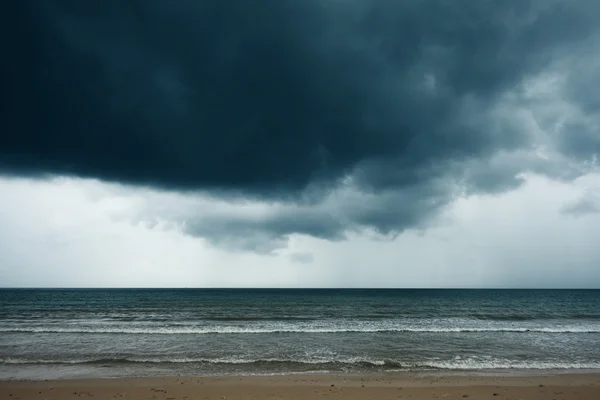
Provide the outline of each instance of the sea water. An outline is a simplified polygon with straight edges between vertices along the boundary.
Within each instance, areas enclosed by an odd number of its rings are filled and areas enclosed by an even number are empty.
[[[600,290],[282,290],[128,289],[8,290],[0,290],[0,379],[178,375],[283,374],[320,372],[355,373],[402,371],[495,371],[586,370],[600,369]]]

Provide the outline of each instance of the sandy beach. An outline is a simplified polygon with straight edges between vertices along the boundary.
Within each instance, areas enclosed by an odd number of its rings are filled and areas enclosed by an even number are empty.
[[[556,400],[600,400],[600,373],[580,374],[570,374],[535,376],[497,376],[451,375],[442,376],[426,375],[352,375],[309,375],[225,377],[175,377],[61,380],[53,381],[0,381],[0,399],[40,400],[93,398],[97,400],[104,399],[153,399],[157,400],[214,399],[228,400],[241,399],[321,399],[325,398],[360,399],[466,399],[531,400],[543,399]]]

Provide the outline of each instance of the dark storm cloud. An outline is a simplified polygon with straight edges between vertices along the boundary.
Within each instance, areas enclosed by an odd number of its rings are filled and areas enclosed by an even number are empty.
[[[587,46],[581,46],[570,54],[569,77],[566,87],[566,96],[571,103],[576,105],[581,114],[579,119],[567,121],[560,134],[559,144],[564,152],[572,157],[592,159],[600,154],[600,91],[593,89],[600,86],[600,59],[598,50],[600,39],[597,32],[589,37]]]
[[[595,120],[581,121],[571,121],[564,126],[562,130],[562,135],[560,139],[560,144],[564,152],[575,157],[585,156],[589,159],[592,159],[600,154],[600,117],[600,107],[597,111]],[[597,83],[600,84],[600,78]]]
[[[2,4],[3,33],[2,116],[0,139],[0,172],[23,175],[65,174],[180,190],[215,190],[264,199],[295,199],[308,188],[322,194],[351,174],[356,188],[384,196],[367,205],[354,204],[332,218],[314,211],[305,217],[292,214],[264,221],[212,221],[189,228],[199,234],[223,237],[222,232],[262,232],[268,238],[278,238],[292,232],[336,238],[349,226],[364,225],[386,232],[414,225],[450,199],[453,192],[437,181],[457,178],[473,190],[496,192],[517,186],[519,166],[495,171],[469,171],[462,167],[493,157],[498,151],[531,147],[531,138],[518,128],[490,123],[489,111],[501,94],[542,71],[595,34],[600,8],[598,1],[520,0],[466,2],[370,0],[155,1],[21,1]],[[597,147],[599,137],[587,137]]]

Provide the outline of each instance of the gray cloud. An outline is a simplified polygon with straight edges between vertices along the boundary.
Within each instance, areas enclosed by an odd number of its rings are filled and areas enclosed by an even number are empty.
[[[520,173],[531,171],[562,179],[577,177],[600,150],[597,95],[588,90],[598,79],[596,55],[598,50],[600,3],[590,0],[512,0],[471,4],[432,1],[406,2],[391,1],[266,0],[252,4],[236,1],[183,1],[85,2],[26,0],[2,5],[8,70],[0,77],[3,89],[0,132],[0,173],[22,175],[65,174],[169,189],[206,192],[229,199],[251,198],[273,202],[275,211],[259,216],[234,216],[197,210],[174,219],[185,223],[185,231],[225,246],[266,251],[281,245],[289,234],[298,233],[335,240],[344,238],[346,232],[370,229],[385,235],[424,225],[445,205],[463,193],[499,193],[521,185]],[[565,75],[563,85],[553,94],[572,108],[547,115],[548,101],[521,93],[527,82],[545,73]],[[541,133],[532,133],[532,126],[516,117],[520,109],[529,109]],[[535,155],[540,143],[550,148],[550,159]],[[585,59],[579,74],[568,74],[571,68]]]
[[[565,214],[570,215],[577,217],[586,216],[584,215],[600,213],[600,193],[592,191],[588,191],[587,193],[576,201],[566,205],[560,211]]]
[[[296,252],[289,255],[290,260],[296,263],[304,264],[308,264],[313,262],[314,260],[314,255],[308,252]]]

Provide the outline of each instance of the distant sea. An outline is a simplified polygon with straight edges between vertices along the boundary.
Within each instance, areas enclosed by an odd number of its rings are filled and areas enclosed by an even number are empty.
[[[402,371],[463,371],[494,372],[600,369],[600,291],[594,290],[195,290],[0,290],[0,379],[12,379],[178,375],[281,374],[322,372],[359,373]]]

